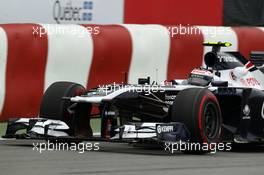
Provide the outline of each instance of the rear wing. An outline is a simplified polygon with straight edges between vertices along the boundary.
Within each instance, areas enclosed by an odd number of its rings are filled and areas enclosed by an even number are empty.
[[[257,67],[262,67],[264,63],[264,51],[252,51],[250,54],[250,59],[253,64]]]

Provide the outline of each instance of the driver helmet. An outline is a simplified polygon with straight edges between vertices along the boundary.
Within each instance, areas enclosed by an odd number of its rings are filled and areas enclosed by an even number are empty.
[[[188,84],[199,86],[208,86],[211,82],[213,79],[213,75],[212,71],[206,69],[200,68],[197,68],[193,69],[189,76],[189,78],[187,80]]]

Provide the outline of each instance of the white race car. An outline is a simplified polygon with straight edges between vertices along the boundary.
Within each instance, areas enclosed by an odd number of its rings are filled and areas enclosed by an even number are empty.
[[[10,120],[5,137],[28,138],[51,138],[110,141],[131,142],[154,142],[158,143],[171,142],[207,143],[208,144],[220,142],[253,143],[262,143],[264,139],[264,75],[262,71],[263,58],[264,54],[260,52],[254,52],[249,60],[245,58],[238,52],[221,52],[220,47],[228,47],[232,43],[208,42],[203,45],[212,47],[212,51],[205,54],[204,61],[206,68],[194,68],[187,80],[177,80],[165,81],[161,84],[154,83],[150,84],[150,79],[140,78],[137,85],[127,84],[110,84],[87,90],[79,84],[70,82],[56,82],[49,87],[44,94],[40,108],[39,118],[27,119],[23,118]],[[97,135],[93,134],[90,124],[90,119],[101,118],[101,132]],[[16,134],[16,131],[24,128],[28,129],[25,134]]]

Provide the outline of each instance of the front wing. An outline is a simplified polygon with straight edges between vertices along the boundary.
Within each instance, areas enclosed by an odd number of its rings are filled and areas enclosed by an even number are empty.
[[[108,138],[102,138],[100,134],[89,138],[79,138],[69,135],[69,126],[65,122],[58,120],[54,120],[42,118],[20,118],[18,119],[13,119],[9,120],[7,128],[6,133],[3,138],[31,139],[56,139],[64,141],[77,140],[83,141],[84,140],[91,140],[121,142],[132,142],[145,140],[149,140],[159,142],[170,142],[187,141],[191,138],[188,130],[184,124],[178,122],[164,123],[133,123],[121,126],[115,129],[115,136]],[[21,134],[21,130],[24,131]],[[18,135],[18,130],[20,132]]]

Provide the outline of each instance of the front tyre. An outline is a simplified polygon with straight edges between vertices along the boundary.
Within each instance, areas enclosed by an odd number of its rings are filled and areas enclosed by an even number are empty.
[[[59,120],[66,122],[70,128],[69,134],[78,137],[92,137],[92,131],[90,125],[90,118],[89,116],[91,112],[91,108],[92,108],[91,104],[85,103],[77,103],[73,109],[73,113],[70,113],[69,108],[73,103],[68,100],[63,100],[62,97],[72,97],[76,96],[81,95],[87,90],[81,85],[76,83],[70,82],[56,82],[51,85],[48,88],[44,93],[40,107],[40,112],[39,116],[42,118],[46,118],[50,119]]]
[[[171,122],[180,122],[186,125],[190,133],[191,138],[189,143],[200,144],[199,150],[187,150],[183,152],[190,153],[201,153],[210,152],[213,148],[211,146],[212,143],[216,143],[219,141],[221,129],[222,120],[220,107],[216,97],[210,90],[203,88],[190,88],[182,91],[178,93],[174,102],[171,109]],[[204,150],[200,149],[206,144],[208,146],[208,150]]]

